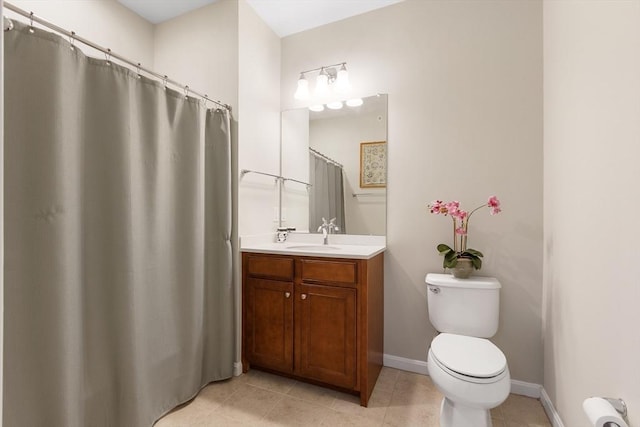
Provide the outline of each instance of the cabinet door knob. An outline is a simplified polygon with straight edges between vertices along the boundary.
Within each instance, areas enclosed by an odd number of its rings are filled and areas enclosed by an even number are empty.
[[[301,299],[303,300],[307,299],[307,294],[301,294]]]
[[[285,298],[288,298],[286,299],[290,298],[291,294],[290,292],[285,292]]]

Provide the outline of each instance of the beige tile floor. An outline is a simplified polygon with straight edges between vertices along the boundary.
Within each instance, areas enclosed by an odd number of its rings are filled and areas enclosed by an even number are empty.
[[[442,396],[436,389],[429,377],[385,367],[381,373],[367,408],[361,407],[357,397],[255,370],[230,380],[209,384],[190,402],[176,409],[158,421],[154,427],[275,426],[406,426],[439,427],[438,416]],[[551,427],[539,400],[516,395],[510,395],[502,405],[492,411],[493,427]]]

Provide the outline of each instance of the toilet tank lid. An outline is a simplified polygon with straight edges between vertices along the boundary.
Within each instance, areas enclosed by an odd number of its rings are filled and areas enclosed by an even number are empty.
[[[454,275],[448,274],[428,273],[425,278],[425,282],[430,285],[445,287],[492,289],[497,289],[501,288],[501,284],[496,278],[475,276],[465,279],[459,279],[452,276]]]

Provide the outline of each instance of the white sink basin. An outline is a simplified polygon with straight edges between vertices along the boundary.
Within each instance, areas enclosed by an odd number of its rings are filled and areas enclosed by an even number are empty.
[[[293,256],[324,258],[369,259],[385,251],[385,238],[381,236],[354,236],[338,234],[329,236],[329,245],[322,244],[322,235],[305,233],[290,233],[286,242],[274,242],[274,234],[241,237],[241,251],[255,253],[278,254]]]
[[[286,249],[296,250],[311,251],[329,251],[340,250],[341,248],[337,246],[325,245],[290,245],[292,246],[287,246]]]

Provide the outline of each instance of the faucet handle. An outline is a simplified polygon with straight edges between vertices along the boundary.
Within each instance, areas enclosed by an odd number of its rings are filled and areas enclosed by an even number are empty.
[[[335,225],[336,218],[335,217],[330,220],[330,224]]]

